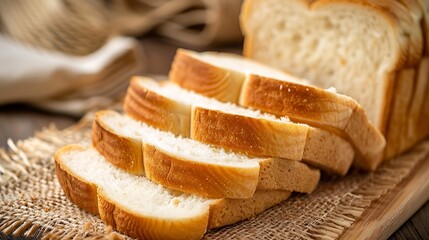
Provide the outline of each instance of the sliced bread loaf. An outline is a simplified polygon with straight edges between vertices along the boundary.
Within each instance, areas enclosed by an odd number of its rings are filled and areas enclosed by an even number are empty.
[[[311,127],[305,124],[297,124],[292,122],[286,117],[278,118],[273,115],[261,113],[257,111],[239,107],[233,104],[226,104],[183,89],[170,82],[164,82],[160,84],[150,79],[141,77],[132,79],[124,104],[124,109],[130,116],[163,130],[190,137],[199,141],[255,156],[266,156],[286,158],[292,160],[303,160],[307,163],[327,171],[342,175],[346,173],[350,166],[354,156],[354,152],[350,144],[345,140],[327,131]],[[176,111],[172,112],[170,106],[175,106]],[[191,124],[182,123],[186,118]],[[164,120],[157,122],[150,119],[162,119]],[[165,126],[165,122],[170,123]]]
[[[258,0],[248,0],[243,5],[241,19],[241,26],[245,36],[244,55],[278,68],[289,71],[296,75],[307,79],[319,86],[327,88],[333,86],[340,92],[349,95],[358,101],[367,112],[370,120],[376,126],[383,130],[387,120],[395,76],[395,71],[405,66],[413,66],[420,60],[423,47],[423,43],[419,20],[413,19],[412,11],[400,1],[381,1],[365,0],[361,1],[347,0],[327,0],[307,1],[295,0],[291,1],[277,0],[262,1]]]
[[[359,102],[367,112],[369,118],[382,132],[388,139],[385,157],[390,158],[405,151],[429,134],[429,132],[420,127],[418,133],[413,132],[408,124],[405,128],[399,124],[409,122],[408,117],[416,119],[412,114],[403,115],[404,120],[398,121],[397,114],[410,111],[403,104],[407,102],[414,105],[414,94],[421,90],[417,86],[421,84],[418,74],[410,75],[411,69],[421,68],[422,58],[429,55],[429,1],[421,0],[378,1],[366,0],[361,1],[347,0],[287,1],[281,0],[246,0],[242,7],[241,24],[245,37],[244,55],[307,79],[318,86],[327,87],[333,86],[341,93],[351,96]],[[409,84],[405,89],[398,88],[401,78]],[[409,85],[414,86],[409,95]],[[425,75],[424,82],[428,81],[429,77]],[[423,119],[426,123],[429,119]],[[423,115],[420,111],[418,115]]]
[[[319,170],[311,169],[303,163],[273,158],[260,159],[247,157],[243,155],[230,152],[189,139],[174,136],[173,134],[155,129],[142,123],[112,111],[102,111],[97,113],[93,124],[92,141],[95,148],[113,164],[129,172],[143,174],[148,178],[167,187],[185,192],[197,194],[208,197],[247,198],[252,197],[256,189],[278,189],[310,193],[317,187],[320,176]],[[128,167],[130,163],[134,167]]]
[[[306,81],[292,76],[288,74],[258,63],[232,54],[212,53],[197,53],[185,50],[178,50],[169,75],[170,79],[185,88],[222,101],[231,101],[240,105],[257,109],[279,116],[287,116],[294,121],[304,123],[333,132],[349,140],[357,151],[356,165],[367,170],[373,170],[382,162],[385,140],[381,132],[370,123],[365,112],[359,104],[351,98],[337,93],[333,90],[326,90],[309,85]],[[235,87],[239,89],[230,90]]]
[[[54,158],[58,180],[66,195],[71,201],[88,212],[99,215],[103,222],[117,230],[134,238],[147,239],[200,239],[208,229],[219,227],[237,222],[254,216],[288,198],[291,192],[283,191],[257,191],[253,197],[246,199],[209,199],[194,195],[168,189],[149,180],[144,177],[129,174],[111,165],[94,149],[84,147],[80,145],[68,145],[57,151]]]

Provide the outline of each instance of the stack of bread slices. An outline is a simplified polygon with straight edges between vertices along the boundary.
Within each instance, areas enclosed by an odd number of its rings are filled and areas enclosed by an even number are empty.
[[[341,93],[352,97],[358,101],[366,111],[371,122],[386,136],[387,142],[384,158],[391,158],[409,149],[429,135],[429,0],[423,0],[264,0],[245,0],[240,17],[242,30],[245,36],[244,55],[248,57],[309,80],[313,84],[323,87],[334,87]],[[254,105],[254,101],[248,105]]]
[[[287,199],[292,192],[311,193],[316,187],[320,178],[320,171],[343,176],[347,173],[351,165],[367,170],[374,170],[381,164],[385,141],[383,136],[369,121],[362,107],[349,97],[312,86],[306,82],[274,69],[234,55],[218,53],[199,53],[183,50],[178,50],[170,72],[170,81],[158,81],[145,77],[135,77],[131,80],[124,104],[124,113],[106,110],[96,113],[92,129],[92,146],[70,145],[61,148],[55,155],[56,169],[59,181],[68,198],[80,207],[99,216],[106,224],[131,237],[147,239],[197,239],[202,237],[207,230],[231,224],[250,218]]]

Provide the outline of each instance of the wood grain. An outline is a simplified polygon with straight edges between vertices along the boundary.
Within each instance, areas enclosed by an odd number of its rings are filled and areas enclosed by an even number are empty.
[[[406,240],[411,238],[414,239],[429,239],[429,224],[428,226],[429,218],[429,202],[427,201],[424,206],[405,223],[401,227],[401,228],[392,235],[391,240]]]
[[[75,123],[79,119],[68,116],[51,113],[36,109],[23,104],[10,104],[12,105],[0,106],[0,147],[6,147],[8,138],[14,141],[25,139],[33,135],[35,131],[39,130],[44,127],[47,127],[50,123],[54,123],[57,128],[62,129]]]
[[[427,156],[425,160],[418,164],[414,170],[398,185],[371,205],[370,208],[366,209],[361,218],[357,221],[342,235],[340,239],[386,239],[391,235],[419,209],[423,205],[429,200],[429,183],[428,179],[429,173],[429,157]],[[419,228],[421,232],[416,232],[404,235],[409,239],[420,239],[418,236],[427,235],[423,239],[429,239],[427,233],[429,228],[427,216],[429,212],[426,212],[426,222],[417,221]],[[399,235],[403,235],[405,231],[411,230],[407,228],[402,231],[398,231]]]

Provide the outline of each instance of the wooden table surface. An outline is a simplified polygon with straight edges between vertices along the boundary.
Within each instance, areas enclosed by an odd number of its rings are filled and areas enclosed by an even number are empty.
[[[53,122],[57,127],[61,129],[71,125],[76,122],[78,118],[43,111],[24,104],[11,104],[9,105],[0,106],[0,147],[6,148],[8,139],[15,141],[20,139],[24,139],[32,136],[34,132]],[[165,75],[168,71],[176,49],[177,45],[166,42],[157,38],[150,38],[140,39],[145,48],[146,54],[151,61],[148,61],[147,74],[160,74]],[[426,202],[418,211],[395,232],[389,239],[429,239],[429,202]],[[239,46],[233,46],[218,48],[218,50],[239,53],[241,48]]]

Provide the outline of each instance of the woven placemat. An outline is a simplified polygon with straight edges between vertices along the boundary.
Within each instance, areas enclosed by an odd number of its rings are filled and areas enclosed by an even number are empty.
[[[108,237],[126,237],[116,233],[112,232],[111,228],[105,226],[98,217],[81,210],[69,201],[64,194],[56,178],[52,155],[61,146],[71,143],[88,143],[93,115],[89,114],[77,124],[64,130],[59,130],[51,126],[37,133],[31,138],[15,143],[8,141],[10,148],[7,152],[0,148],[0,233],[11,235],[33,237],[45,239],[78,239],[83,238],[104,239]],[[295,194],[287,200],[250,220],[241,222],[230,226],[210,231],[205,235],[206,239],[334,239],[338,237],[359,218],[372,202],[387,193],[409,175],[417,164],[428,157],[429,149],[429,140],[422,143],[409,152],[386,163],[375,173],[367,174],[356,171],[352,172],[344,178],[325,177],[312,195]]]

